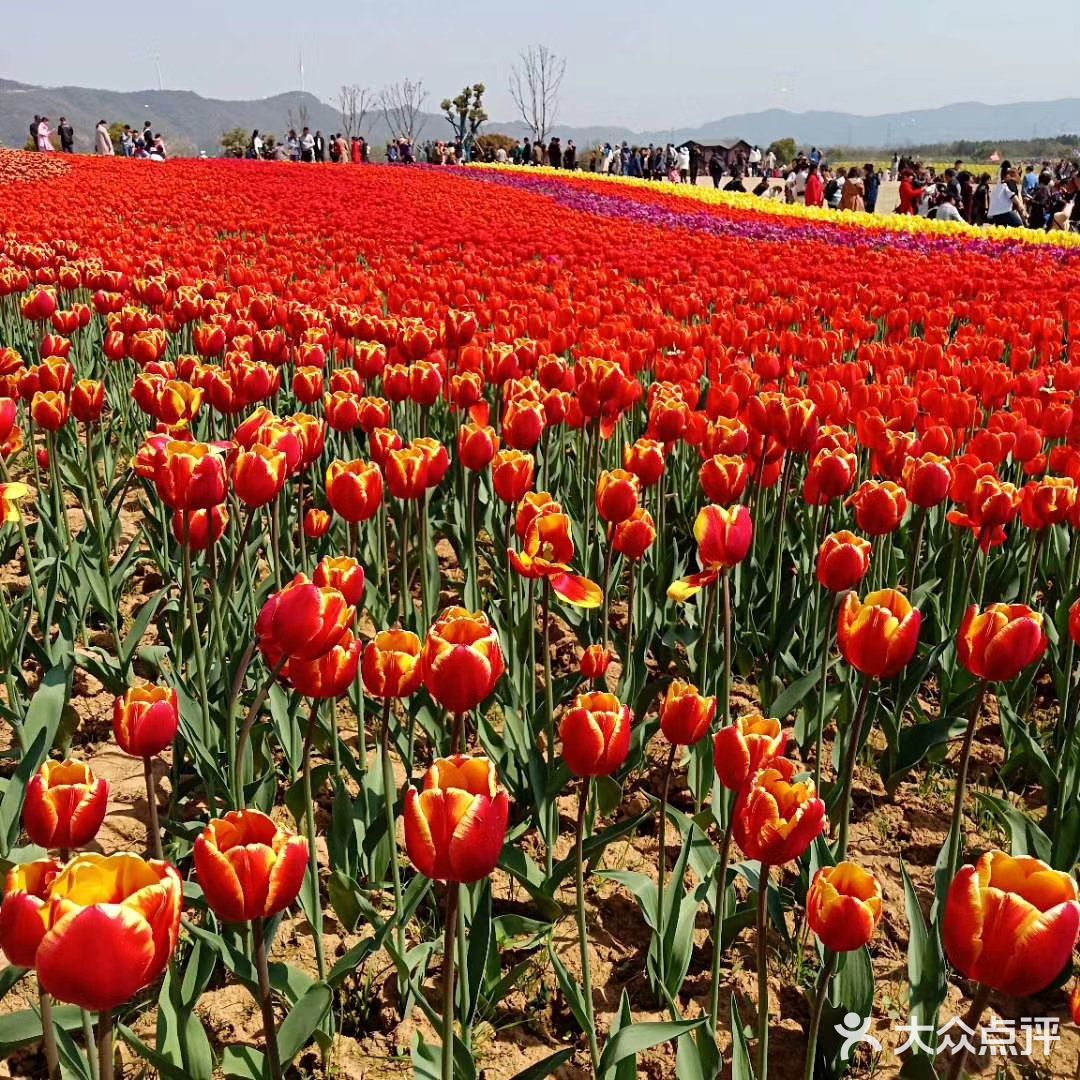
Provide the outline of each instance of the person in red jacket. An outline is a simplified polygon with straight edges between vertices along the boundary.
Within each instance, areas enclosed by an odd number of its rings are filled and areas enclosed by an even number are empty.
[[[924,184],[914,175],[911,169],[903,169],[900,174],[899,203],[896,213],[913,215],[918,213],[918,207],[922,196]]]
[[[805,205],[810,206],[824,206],[824,184],[820,174],[820,167],[816,164],[811,164],[808,173],[805,191]]]

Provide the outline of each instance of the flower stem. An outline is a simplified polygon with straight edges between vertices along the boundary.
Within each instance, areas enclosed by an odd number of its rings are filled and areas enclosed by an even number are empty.
[[[86,1009],[81,1009],[81,1018],[87,1059],[91,1080],[99,1080],[98,1072],[99,1070],[97,1054],[95,1050],[96,1044],[96,1037],[92,1017]]]
[[[767,899],[771,869],[768,864],[762,863],[760,869],[759,887],[757,901],[757,923],[758,935],[757,939],[758,1011],[758,1035],[756,1080],[767,1080],[769,1021],[769,990],[767,972]]]
[[[831,637],[837,602],[837,593],[831,592],[828,613],[824,631],[816,721],[814,778],[815,790],[820,791],[822,771],[823,739],[825,716],[825,699],[827,687]]]
[[[149,846],[154,859],[163,860],[163,853],[157,804],[152,765],[152,757],[143,757],[145,783],[149,817]]]
[[[672,744],[665,766],[661,800],[659,806],[658,839],[658,889],[657,902],[658,968],[662,990],[666,987],[665,905],[664,899],[666,868],[666,835],[667,809],[671,776],[678,748],[677,744]]]
[[[395,910],[395,943],[400,957],[404,957],[405,949],[404,930],[400,920],[403,908],[402,889],[396,839],[395,794],[390,747],[389,729],[391,714],[392,698],[385,697],[380,745],[385,809],[389,842]]]
[[[825,962],[821,970],[816,992],[808,1035],[804,1074],[804,1080],[814,1080],[816,1050],[824,1006],[830,982],[836,969],[838,954],[831,950],[826,950]]]
[[[272,992],[269,976],[264,921],[261,917],[252,920],[252,927],[259,992],[259,1003],[262,1015],[266,1054],[271,1080],[281,1080],[282,1074],[273,1007]]]
[[[953,811],[950,824],[948,858],[946,868],[948,872],[947,880],[951,881],[955,875],[960,854],[961,844],[963,810],[966,792],[968,770],[975,729],[988,684],[986,680],[981,680],[970,712],[962,746],[955,790]]]
[[[846,858],[854,772],[872,685],[869,676],[864,678],[856,713],[851,726],[844,782],[836,856],[838,863]]]
[[[312,926],[318,974],[321,981],[325,981],[326,969],[321,922],[321,903],[319,894],[318,865],[316,846],[315,821],[311,771],[311,751],[319,709],[319,698],[313,698],[302,754],[302,773],[305,810],[305,832],[309,850],[309,871],[311,875],[317,925]]]
[[[59,1058],[54,1021],[51,995],[42,987],[39,978],[38,983],[39,1003],[43,1037],[43,1049],[46,1060],[49,1080],[57,1080],[60,1076]]]
[[[105,1010],[99,1014],[98,1035],[98,1080],[114,1080],[114,1059],[113,1016],[111,1010]]]
[[[582,973],[582,988],[588,1022],[588,1035],[593,1074],[599,1076],[599,1051],[597,1039],[589,957],[584,884],[584,845],[587,810],[591,787],[591,778],[585,777],[581,784],[575,837],[576,889],[576,910]]]
[[[714,1036],[718,1033],[720,990],[720,981],[719,977],[722,955],[722,934],[723,924],[726,914],[727,888],[727,873],[729,864],[734,815],[728,808],[717,873],[713,941],[713,950],[710,991],[710,1028]]]
[[[988,1003],[992,988],[979,983],[970,1007],[964,1018],[963,1022],[970,1031],[976,1030]],[[947,1073],[947,1080],[961,1080],[968,1053],[968,1047],[965,1041],[961,1040]]]
[[[549,775],[553,775],[555,768],[555,740],[554,699],[551,660],[550,613],[551,589],[550,579],[544,577],[542,603],[543,663],[545,690],[547,758]],[[553,868],[554,849],[558,824],[558,813],[555,799],[550,800],[549,841],[546,848],[546,871],[549,878]]]
[[[448,881],[447,888],[444,935],[442,1026],[442,1080],[454,1080],[454,1060],[453,1055],[454,1033],[454,978],[455,944],[457,926],[458,884]]]

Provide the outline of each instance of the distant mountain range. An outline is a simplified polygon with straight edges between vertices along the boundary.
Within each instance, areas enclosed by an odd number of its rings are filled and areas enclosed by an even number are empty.
[[[964,139],[983,140],[1049,137],[1065,133],[1080,133],[1080,97],[1050,101],[989,105],[974,102],[956,103],[939,108],[868,116],[832,111],[791,112],[780,108],[730,116],[694,127],[641,132],[622,127],[557,125],[555,132],[565,141],[572,138],[580,149],[606,141],[645,144],[693,139],[705,143],[729,143],[741,138],[763,146],[778,138],[793,137],[800,146],[898,148]],[[309,93],[294,91],[259,100],[228,101],[205,98],[193,92],[172,90],[123,92],[76,87],[41,87],[0,79],[0,144],[20,147],[26,140],[29,122],[35,113],[48,115],[54,127],[61,114],[75,127],[77,150],[90,150],[94,126],[101,119],[124,122],[140,128],[148,118],[174,153],[219,153],[221,133],[235,127],[282,133],[293,122],[331,133],[343,127],[338,110]],[[391,136],[381,112],[376,109],[365,118],[363,134],[377,147]],[[442,114],[425,113],[418,138],[447,138],[452,132]],[[520,122],[489,122],[485,130],[523,138],[528,131]]]

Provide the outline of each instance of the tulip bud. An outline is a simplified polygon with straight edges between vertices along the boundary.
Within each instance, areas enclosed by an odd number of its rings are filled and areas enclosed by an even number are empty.
[[[74,858],[51,883],[43,919],[49,927],[37,950],[35,961],[41,987],[58,999],[91,1011],[104,1012],[127,1002],[163,973],[177,945],[182,904],[182,882],[172,865],[126,853],[107,856],[87,852]]]
[[[471,613],[461,608],[449,608],[440,614],[431,627],[424,645],[421,659],[424,683],[431,696],[450,713],[461,715],[476,707],[491,694],[506,668],[496,632],[481,612]]]
[[[560,725],[563,758],[572,773],[577,776],[588,777],[611,775],[619,769],[629,753],[631,734],[632,717],[629,707],[619,702],[613,694],[601,692],[590,692],[577,695],[564,713]]]
[[[382,698],[402,698],[410,696],[421,685],[423,672],[420,661],[422,646],[417,635],[409,631],[395,629],[378,632],[364,651],[361,666],[361,674],[366,691],[374,696]]]
[[[83,379],[76,383],[72,389],[70,402],[71,412],[77,421],[87,424],[100,422],[105,404],[105,388],[103,383],[97,380]]]
[[[336,557],[326,556],[317,565],[312,577],[313,585],[337,589],[343,595],[347,603],[354,606],[359,606],[363,598],[365,590],[365,571],[356,559],[348,556],[340,556]]]
[[[494,456],[492,467],[492,482],[497,498],[506,503],[519,503],[533,485],[534,462],[531,455],[512,449],[503,449]]]
[[[660,708],[661,731],[670,743],[683,746],[694,745],[707,734],[716,712],[716,698],[702,696],[697,689],[683,680],[675,680],[669,686]]]
[[[13,866],[5,878],[3,902],[0,908],[0,947],[10,963],[18,967],[33,968],[38,947],[47,929],[42,916],[50,886],[64,866],[58,860],[48,858]]]
[[[30,409],[30,413],[34,423],[43,430],[49,432],[55,432],[64,427],[68,419],[68,403],[64,394],[57,391],[37,391],[32,397]]]
[[[849,592],[844,599],[838,616],[837,637],[839,648],[845,660],[862,673],[877,679],[890,679],[906,666],[916,652],[922,614],[913,608],[905,596],[893,588],[869,593],[863,601],[853,592]]]
[[[284,657],[312,660],[326,654],[343,636],[352,622],[355,610],[337,589],[317,586],[300,573],[289,584],[269,598],[261,610],[255,629],[260,649],[273,667]]]
[[[621,469],[601,471],[597,483],[595,497],[597,510],[601,519],[611,524],[617,524],[629,518],[637,508],[639,485],[636,475]]]
[[[294,902],[303,883],[309,860],[308,844],[304,838],[276,825],[270,817],[256,809],[228,812],[223,818],[211,820],[194,842],[195,873],[208,905],[220,919],[230,922],[244,922],[259,918],[270,918]]]
[[[624,449],[623,464],[625,469],[637,477],[642,488],[653,487],[664,473],[666,466],[663,443],[656,439],[642,438]]]
[[[103,821],[107,808],[109,785],[104,779],[97,779],[87,764],[69,759],[63,763],[47,759],[27,785],[23,814],[23,823],[31,842],[47,849],[66,849],[83,847],[95,837]]]
[[[327,534],[332,524],[332,515],[325,510],[317,508],[311,508],[305,514],[303,526],[305,536],[311,539],[319,539]]]
[[[491,427],[470,423],[462,426],[459,431],[458,442],[458,457],[465,468],[474,471],[482,471],[493,461],[499,446],[499,438]]]
[[[291,655],[281,675],[297,693],[311,698],[322,699],[337,698],[343,696],[356,680],[363,644],[355,638],[351,630],[346,630],[329,651],[311,659],[303,659]]]
[[[714,736],[714,767],[722,785],[730,791],[740,791],[751,777],[784,753],[789,735],[783,731],[780,721],[753,713],[735,719],[733,723],[721,728]]]
[[[383,479],[376,464],[359,460],[347,461],[336,460],[328,467],[326,475],[326,496],[333,510],[347,522],[356,523],[369,520],[375,515],[383,499]]]
[[[868,572],[872,550],[870,542],[846,530],[827,536],[819,550],[816,573],[819,583],[825,588],[836,593],[844,592],[857,586]]]
[[[897,529],[907,512],[907,498],[902,488],[893,481],[874,481],[868,480],[849,498],[847,504],[854,506],[857,526],[871,536],[887,535]]]
[[[227,489],[224,457],[218,449],[207,444],[173,440],[164,444],[157,459],[154,479],[159,495],[170,509],[188,511],[219,505],[225,501]]]
[[[598,681],[604,678],[612,659],[612,652],[606,645],[594,644],[584,650],[579,663],[579,670],[583,677],[590,681]]]
[[[171,744],[178,730],[178,698],[175,689],[149,685],[130,688],[124,696],[115,699],[113,713],[113,732],[118,745],[128,755],[139,758],[153,757]]]
[[[629,518],[616,525],[612,541],[614,551],[633,561],[642,559],[656,539],[656,529],[652,516],[647,509],[639,506]]]
[[[788,758],[776,758],[753,776],[738,798],[734,812],[733,836],[746,856],[769,866],[777,866],[798,859],[824,829],[826,813],[823,801],[818,796],[811,780],[793,781],[798,767]]]
[[[1038,661],[1046,651],[1048,638],[1043,626],[1043,615],[1020,603],[1012,605],[994,603],[981,612],[976,605],[971,605],[965,613],[957,638],[957,655],[962,665],[976,677],[991,681],[1008,681],[1030,664]]]
[[[272,502],[283,489],[288,476],[286,454],[260,443],[256,443],[249,449],[241,449],[233,462],[232,478],[234,491],[241,502],[250,508],[260,507]]]
[[[749,479],[749,470],[745,459],[730,455],[717,454],[709,458],[702,464],[699,474],[700,484],[710,503],[722,506],[728,506],[738,501],[744,493]]]
[[[883,912],[881,887],[874,875],[851,862],[844,861],[835,866],[819,868],[809,889],[806,905],[807,923],[825,947],[837,953],[855,951],[867,945],[872,938]]]
[[[504,844],[509,806],[508,796],[498,783],[494,764],[487,758],[458,755],[450,758],[437,759],[425,774],[422,792],[410,787],[407,793],[404,814],[404,833],[408,856],[419,872],[432,879],[454,883],[468,884],[489,876],[496,866]]]
[[[952,480],[948,459],[940,455],[932,453],[925,453],[920,456],[906,460],[903,470],[903,481],[907,496],[913,504],[925,509],[929,509],[939,504],[947,497]]]
[[[1070,874],[1054,870],[1043,861],[1028,857],[1014,858],[1000,851],[988,851],[973,865],[963,865],[949,887],[942,925],[942,940],[950,963],[967,978],[1012,997],[1028,997],[1038,993],[1058,978],[1069,962],[1080,931],[1080,909],[1076,883]]]

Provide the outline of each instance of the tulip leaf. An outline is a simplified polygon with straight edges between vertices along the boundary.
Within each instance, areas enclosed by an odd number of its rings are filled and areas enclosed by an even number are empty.
[[[138,613],[133,620],[129,630],[122,641],[121,661],[124,667],[128,667],[135,652],[146,633],[147,629],[167,591],[164,587],[143,604]]]
[[[938,1010],[945,997],[947,988],[943,958],[936,928],[927,924],[917,895],[903,860],[900,863],[905,895],[905,906],[909,927],[908,959],[910,1022],[936,1026]],[[935,1042],[933,1030],[924,1041],[930,1046]]]
[[[590,1028],[587,1005],[581,988],[577,980],[571,975],[553,947],[549,945],[549,955],[558,981],[568,1005],[575,1018],[583,1031],[587,1032]]]
[[[442,1080],[442,1048],[439,1044],[426,1042],[419,1032],[414,1032],[411,1048],[411,1054],[415,1080]],[[453,1068],[455,1080],[475,1080],[476,1076],[475,1064],[471,1055],[459,1039],[454,1037],[454,1064]]]
[[[0,1055],[6,1055],[26,1045],[40,1041],[42,1034],[42,1026],[40,1014],[36,1008],[30,1008],[0,1016]],[[54,1024],[68,1031],[82,1030],[82,1013],[77,1007],[65,1005],[54,1005],[53,1014]]]
[[[986,792],[974,791],[977,801],[1010,832],[1010,852],[1014,857],[1029,856],[1048,862],[1051,860],[1051,841],[1037,824],[1021,811],[1005,800]]]
[[[281,1059],[283,1065],[293,1060],[307,1044],[329,1010],[333,999],[333,992],[327,984],[318,982],[310,986],[298,1000],[280,1027],[278,1034],[278,1040]]]
[[[627,992],[624,988],[620,997],[619,1008],[613,1016],[608,1031],[608,1041],[614,1038],[620,1030],[630,1027],[633,1023],[633,1016]],[[612,1067],[607,1073],[599,1073],[601,1080],[636,1080],[637,1074],[635,1056],[630,1056]]]
[[[151,1065],[164,1080],[187,1080],[199,1074],[187,1072],[183,1067],[178,1066],[163,1053],[158,1052],[139,1039],[132,1030],[125,1025],[118,1024],[116,1029],[121,1038],[134,1050],[136,1054]]]
[[[683,1034],[677,1041],[676,1080],[715,1080],[720,1075],[721,1059],[713,1034],[706,1025],[692,1033]]]
[[[224,1075],[231,1080],[263,1080],[266,1074],[265,1059],[264,1055],[253,1047],[240,1044],[225,1046],[221,1065]]]
[[[474,909],[468,931],[466,970],[459,973],[466,1004],[465,1022],[471,1024],[475,1016],[479,1003],[492,940],[492,905],[490,881],[484,881],[478,886],[479,897],[474,899]],[[463,885],[459,887],[463,893],[469,887]]]
[[[55,1035],[62,1080],[91,1080],[91,1073],[87,1058],[69,1033],[62,1027],[56,1026]],[[166,1074],[162,1072],[162,1077],[168,1078]]]
[[[583,844],[583,857],[586,863],[590,863],[599,858],[611,843],[636,830],[643,820],[650,816],[650,811],[645,811],[641,814],[599,830],[586,838]],[[548,896],[553,896],[561,884],[574,870],[576,863],[576,856],[572,853],[554,865],[551,875],[542,885]]]
[[[820,671],[815,669],[807,673],[790,684],[779,694],[770,707],[769,715],[783,720],[801,704],[806,697],[820,682]]]
[[[731,1080],[754,1080],[755,1075],[746,1033],[741,1020],[735,994],[730,998],[731,1014],[730,1026],[732,1034],[731,1059]]]
[[[556,1052],[544,1059],[528,1067],[515,1075],[511,1080],[540,1080],[551,1075],[573,1057],[573,1048],[567,1048]]]
[[[642,1051],[672,1040],[705,1024],[707,1019],[702,1017],[694,1020],[646,1022],[640,1022],[621,1028],[613,1037],[609,1038],[601,1055],[599,1072],[602,1075],[622,1061],[633,1056]]]

